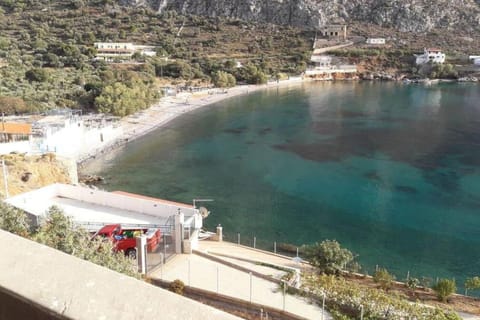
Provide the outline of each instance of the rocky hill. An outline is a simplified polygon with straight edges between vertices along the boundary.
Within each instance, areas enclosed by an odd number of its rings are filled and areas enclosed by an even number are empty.
[[[158,11],[173,10],[184,13],[211,16],[221,16],[259,22],[265,22],[298,26],[312,28],[335,22],[350,23],[354,22],[369,23],[391,28],[406,32],[422,32],[431,31],[437,28],[453,30],[461,30],[462,34],[468,34],[480,29],[480,0],[474,0],[117,0],[124,5],[148,6]]]

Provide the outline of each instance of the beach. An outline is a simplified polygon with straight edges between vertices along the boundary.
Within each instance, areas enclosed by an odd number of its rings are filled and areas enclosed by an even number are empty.
[[[78,160],[79,169],[85,171],[90,161],[94,160],[100,155],[120,147],[168,123],[179,116],[197,109],[237,96],[248,94],[256,91],[270,88],[283,87],[291,85],[298,85],[304,82],[303,77],[292,77],[286,80],[268,82],[267,84],[259,85],[240,85],[230,88],[214,88],[198,92],[190,92],[186,91],[178,93],[174,96],[165,96],[160,99],[158,103],[147,109],[125,117],[119,120],[118,126],[120,126],[122,133],[118,138],[101,148],[93,148],[89,154]]]

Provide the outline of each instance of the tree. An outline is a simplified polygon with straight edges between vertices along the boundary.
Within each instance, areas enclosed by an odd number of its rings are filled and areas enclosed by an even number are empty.
[[[34,68],[25,72],[25,78],[31,82],[35,81],[38,82],[46,82],[48,79],[49,75],[47,71],[45,69],[41,68]]]
[[[29,109],[29,108],[25,102],[22,98],[14,97],[0,96],[0,112],[4,113],[5,115],[9,115],[17,113],[24,113],[30,110]]]
[[[236,85],[236,80],[233,75],[223,71],[218,71],[213,74],[212,78],[213,82],[216,87],[224,88],[228,88],[232,87]]]
[[[375,272],[373,276],[373,280],[380,285],[381,288],[387,291],[391,288],[395,279],[395,276],[389,273],[387,269],[383,268],[378,268]]]
[[[20,236],[27,237],[30,235],[30,231],[28,222],[28,218],[24,212],[13,207],[3,202],[0,202],[0,229],[16,234]]]
[[[115,252],[113,243],[99,238],[91,239],[91,235],[80,227],[76,226],[70,218],[64,215],[63,211],[57,207],[53,206],[47,212],[46,218],[43,221],[38,231],[32,238],[36,241],[80,258],[130,276],[137,276],[132,261],[121,252]]]
[[[465,295],[467,295],[469,289],[470,290],[480,289],[480,277],[476,276],[475,277],[469,278],[467,278],[464,284],[465,288]]]
[[[456,285],[455,280],[447,279],[440,279],[433,287],[433,289],[436,293],[439,300],[443,302],[446,302],[448,298],[451,294],[455,293],[457,288]]]
[[[325,240],[325,241],[311,245],[304,246],[303,250],[305,257],[310,263],[318,268],[322,272],[329,274],[338,274],[343,268],[354,260],[354,255],[348,249],[342,248],[340,244],[335,240]]]

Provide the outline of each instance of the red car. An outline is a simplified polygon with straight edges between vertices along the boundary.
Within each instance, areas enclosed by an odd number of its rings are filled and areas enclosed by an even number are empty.
[[[142,235],[147,235],[147,252],[155,251],[161,240],[161,234],[159,229],[153,228],[148,229],[146,228],[133,228],[123,229],[120,224],[114,224],[110,225],[106,225],[99,230],[93,237],[100,236],[110,239],[115,245],[115,250],[124,252],[126,256],[135,259],[136,257],[136,237]]]

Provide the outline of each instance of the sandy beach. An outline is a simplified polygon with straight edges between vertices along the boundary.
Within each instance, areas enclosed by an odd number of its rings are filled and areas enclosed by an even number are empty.
[[[158,103],[147,109],[123,118],[119,121],[119,125],[123,133],[119,138],[103,148],[94,150],[86,157],[79,159],[79,166],[82,170],[98,155],[122,146],[166,124],[181,115],[205,106],[227,99],[237,96],[251,93],[260,90],[271,88],[282,87],[301,84],[305,81],[300,77],[293,77],[287,80],[271,82],[263,85],[241,85],[227,89],[216,88],[195,93],[185,92],[178,93],[174,96],[168,96],[162,97]]]

